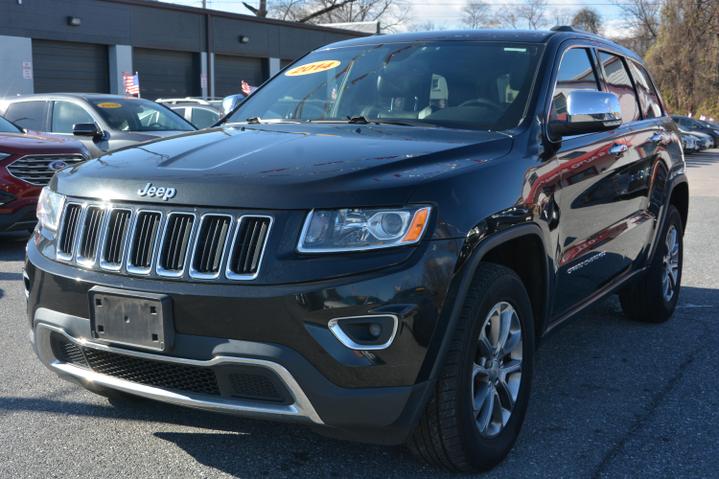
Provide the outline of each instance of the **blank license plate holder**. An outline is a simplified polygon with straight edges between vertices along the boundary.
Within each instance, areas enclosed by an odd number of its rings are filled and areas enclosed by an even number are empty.
[[[172,322],[172,301],[167,295],[114,289],[95,286],[89,292],[91,328],[93,339],[99,342],[163,352],[169,350],[172,346],[174,335],[174,328]]]

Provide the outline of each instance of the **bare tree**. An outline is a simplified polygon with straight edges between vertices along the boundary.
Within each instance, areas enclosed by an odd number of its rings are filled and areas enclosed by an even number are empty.
[[[625,26],[631,33],[629,37],[616,40],[622,44],[636,51],[643,56],[655,42],[659,33],[660,23],[660,14],[663,6],[666,0],[614,0],[615,4],[623,11],[625,20]]]
[[[290,21],[314,23],[339,23],[381,21],[383,30],[390,30],[407,21],[410,12],[404,5],[400,6],[395,0],[278,0],[271,3],[268,16]]]
[[[478,29],[496,25],[496,20],[492,12],[489,4],[482,1],[471,1],[462,8],[462,22],[468,29]]]
[[[424,32],[431,31],[442,30],[442,27],[436,24],[430,20],[422,23],[414,23],[409,25],[408,31],[415,32]]]
[[[573,17],[572,10],[565,8],[556,8],[552,11],[552,15],[554,18],[554,25],[567,25],[571,24]]]
[[[572,20],[571,25],[588,32],[599,34],[602,27],[602,20],[600,14],[595,10],[588,7],[584,7],[577,11]]]
[[[524,28],[532,30],[536,30],[547,26],[548,22],[547,0],[525,0],[522,4],[516,5],[505,5],[501,6],[496,18],[500,25],[509,28]]]

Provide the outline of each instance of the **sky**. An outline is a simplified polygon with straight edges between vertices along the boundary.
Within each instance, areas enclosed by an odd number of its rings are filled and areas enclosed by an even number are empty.
[[[395,0],[399,5],[406,5],[410,8],[411,16],[410,23],[425,24],[430,21],[434,24],[448,29],[455,28],[462,28],[462,7],[468,2],[465,0]],[[553,11],[564,11],[572,14],[584,6],[588,6],[598,11],[602,16],[606,36],[619,37],[627,35],[623,24],[621,9],[614,4],[613,0],[547,0],[548,7],[551,16]],[[208,8],[244,14],[252,14],[243,6],[241,1],[233,0],[207,0]],[[202,7],[202,0],[161,0],[173,3],[197,7]],[[508,9],[524,0],[507,0],[501,1],[483,0],[492,5],[505,5]],[[258,0],[245,0],[252,5],[257,5]],[[404,29],[408,28],[410,24],[404,25]]]

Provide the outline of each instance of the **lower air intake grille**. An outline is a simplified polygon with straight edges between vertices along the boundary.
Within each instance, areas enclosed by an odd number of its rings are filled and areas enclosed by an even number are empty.
[[[119,267],[122,261],[123,251],[130,220],[131,212],[128,210],[116,209],[111,212],[107,229],[107,237],[102,257],[104,263],[110,266],[114,266]]]
[[[211,215],[203,218],[197,242],[198,247],[195,251],[195,255],[193,259],[193,270],[198,273],[205,274],[215,274],[219,272],[225,245],[231,223],[231,217],[227,216],[219,216]]]
[[[99,207],[94,206],[87,208],[83,224],[82,235],[80,242],[79,256],[81,259],[94,260],[97,246],[100,238],[101,226],[104,214],[104,210]]]
[[[253,217],[247,216],[242,218],[236,236],[233,250],[230,259],[230,270],[232,274],[240,276],[251,277],[257,274],[271,222],[270,218],[264,217]]]
[[[134,236],[132,239],[132,247],[130,259],[130,265],[137,268],[145,269],[149,269],[151,265],[158,231],[161,219],[161,214],[156,212],[140,212],[137,217],[135,225]]]
[[[98,373],[153,387],[217,396],[289,404],[293,401],[292,396],[280,380],[273,372],[254,366],[220,366],[217,373],[210,367],[184,365],[130,356],[77,345],[59,333],[51,333],[51,346],[53,354],[58,361],[93,370]]]
[[[58,248],[60,253],[64,255],[71,256],[73,252],[74,241],[82,209],[81,205],[77,204],[71,204],[66,207],[62,230],[59,239]]]

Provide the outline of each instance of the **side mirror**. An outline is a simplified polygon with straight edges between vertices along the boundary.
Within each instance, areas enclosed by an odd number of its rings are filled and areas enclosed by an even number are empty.
[[[98,139],[102,137],[104,133],[97,124],[93,123],[78,123],[73,126],[73,135],[78,136],[91,137],[94,139]]]
[[[612,93],[588,90],[572,90],[565,96],[566,104],[566,113],[559,114],[557,118],[552,119],[549,124],[549,131],[552,139],[560,139],[565,136],[577,135],[581,134],[606,131],[616,128],[621,125],[621,110],[619,100],[616,95]],[[554,102],[562,99],[555,97]]]

